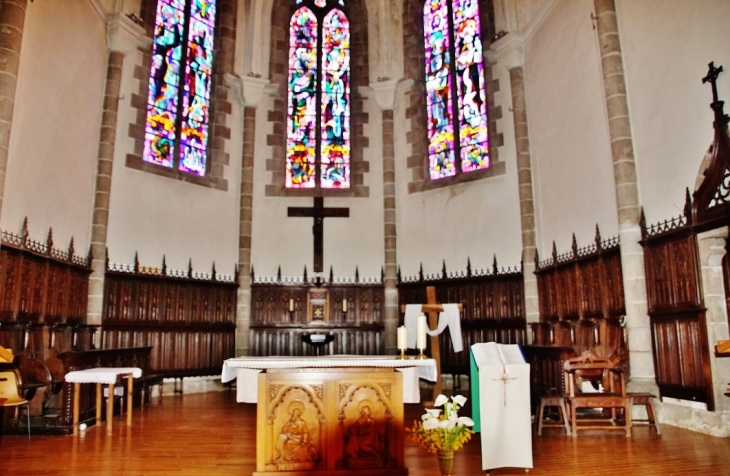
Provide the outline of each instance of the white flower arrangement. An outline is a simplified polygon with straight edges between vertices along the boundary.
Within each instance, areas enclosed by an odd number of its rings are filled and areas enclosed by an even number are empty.
[[[470,439],[474,431],[469,428],[474,425],[474,421],[468,417],[458,417],[458,411],[467,401],[466,397],[459,395],[449,398],[443,395],[439,395],[434,403],[435,407],[443,407],[443,411],[437,408],[427,409],[425,414],[421,416],[421,421],[415,421],[410,431],[410,438],[421,447],[433,453],[439,450],[458,450]]]

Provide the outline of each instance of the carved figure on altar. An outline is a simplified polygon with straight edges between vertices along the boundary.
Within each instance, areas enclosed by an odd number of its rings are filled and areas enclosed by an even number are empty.
[[[347,460],[367,460],[381,464],[385,446],[383,432],[380,424],[372,415],[373,406],[371,400],[364,400],[359,403],[358,407],[360,415],[358,419],[348,427],[345,433],[345,456]]]
[[[304,405],[300,400],[295,400],[289,405],[288,412],[290,417],[282,427],[278,437],[277,456],[274,461],[276,464],[283,463],[311,462],[317,460],[317,452],[310,441],[310,437],[306,422],[302,417],[304,409]]]

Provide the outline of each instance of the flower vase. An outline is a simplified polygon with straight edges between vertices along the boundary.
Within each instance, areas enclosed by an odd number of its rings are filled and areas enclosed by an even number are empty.
[[[454,454],[454,450],[438,450],[437,455],[439,463],[440,472],[442,476],[451,476],[453,467]]]

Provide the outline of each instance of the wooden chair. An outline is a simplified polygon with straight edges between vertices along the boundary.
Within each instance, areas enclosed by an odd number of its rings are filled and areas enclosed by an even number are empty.
[[[16,421],[19,420],[17,409],[18,406],[26,405],[28,437],[30,440],[30,410],[29,401],[21,397],[19,391],[19,377],[16,370],[7,370],[0,372],[0,407],[16,407]]]
[[[625,361],[622,357],[606,358],[596,357],[588,352],[580,357],[567,360],[564,365],[565,376],[568,387],[568,399],[570,410],[570,419],[572,427],[572,436],[576,437],[579,430],[591,430],[596,429],[625,431],[627,437],[631,436],[631,397],[626,394],[625,371]],[[599,370],[603,376],[602,382],[604,387],[602,392],[581,392],[578,388],[581,372],[592,374]],[[611,417],[581,418],[579,423],[577,412],[579,408],[606,409],[611,409]],[[616,409],[623,409],[624,425],[619,425]]]

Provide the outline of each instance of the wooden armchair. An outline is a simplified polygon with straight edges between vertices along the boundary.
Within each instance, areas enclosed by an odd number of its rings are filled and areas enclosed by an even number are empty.
[[[591,430],[596,429],[625,431],[627,437],[631,436],[631,397],[627,395],[626,388],[625,369],[626,361],[621,354],[616,354],[610,358],[598,357],[590,353],[584,353],[581,357],[570,359],[565,362],[564,370],[567,389],[572,435],[576,437],[579,430]],[[603,391],[595,392],[581,392],[579,385],[581,381],[581,373],[595,376],[595,372],[601,372]],[[611,409],[610,417],[606,417],[602,414],[598,416],[578,419],[576,411],[580,408],[586,408],[606,410]],[[617,409],[623,409],[623,424],[619,423]]]

